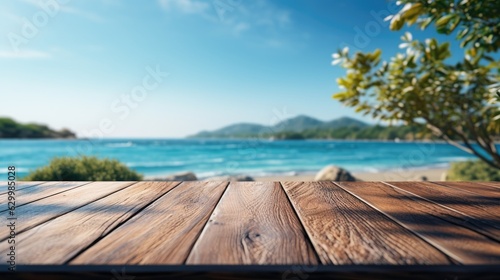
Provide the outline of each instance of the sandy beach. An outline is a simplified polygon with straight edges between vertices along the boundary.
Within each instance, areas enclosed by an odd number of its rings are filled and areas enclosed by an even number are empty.
[[[366,172],[362,173],[357,173],[353,172],[352,175],[358,179],[364,181],[421,181],[422,177],[426,177],[428,181],[443,181],[443,174],[448,170],[444,168],[436,168],[434,169],[415,169],[397,170],[374,173],[370,173]],[[302,174],[291,176],[270,176],[254,177],[255,181],[314,181],[315,172],[310,174]]]

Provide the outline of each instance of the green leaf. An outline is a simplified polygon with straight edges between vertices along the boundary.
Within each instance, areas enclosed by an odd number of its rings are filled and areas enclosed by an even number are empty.
[[[372,54],[372,60],[375,61],[379,59],[382,52],[380,49],[376,49]]]
[[[442,26],[437,28],[437,32],[440,34],[448,34],[448,30],[447,26]]]
[[[342,93],[337,93],[332,96],[333,99],[337,99],[342,101],[347,99],[348,95],[346,92],[340,92]]]
[[[409,7],[408,9],[406,5],[404,8],[407,8],[405,10],[402,14],[402,19],[406,20],[410,20],[416,17],[418,17],[419,14],[422,10],[422,5],[421,3],[417,3],[410,6]]]
[[[475,39],[475,36],[472,34],[468,35],[464,40],[463,42],[462,40],[461,46],[462,48],[466,46]]]
[[[449,29],[448,33],[449,33],[453,32],[461,21],[458,17],[455,17],[452,22],[452,24]]]
[[[390,25],[390,29],[393,30],[399,30],[403,27],[404,23],[404,20],[402,20],[400,15],[395,15],[392,19]]]
[[[461,30],[457,36],[458,39],[462,39],[466,34],[467,36],[468,31],[469,33],[469,28],[464,28],[466,29]]]
[[[427,18],[421,21],[420,23],[420,27],[423,31],[433,20],[434,19],[430,17],[428,18]]]
[[[443,27],[447,25],[449,21],[455,17],[455,15],[453,14],[449,14],[439,18],[436,22],[436,26],[438,29]]]

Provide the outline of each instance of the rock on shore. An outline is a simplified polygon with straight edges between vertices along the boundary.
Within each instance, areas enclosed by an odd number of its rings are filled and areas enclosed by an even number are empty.
[[[203,181],[227,181],[231,182],[238,181],[255,181],[253,177],[242,175],[238,175],[234,176],[221,176],[208,178]]]
[[[350,174],[347,170],[341,168],[333,165],[330,165],[325,167],[320,171],[319,171],[315,177],[314,181],[356,181],[356,178]]]
[[[185,173],[181,173],[173,174],[169,176],[162,180],[169,181],[194,181],[198,180],[196,176],[193,172],[183,172]]]

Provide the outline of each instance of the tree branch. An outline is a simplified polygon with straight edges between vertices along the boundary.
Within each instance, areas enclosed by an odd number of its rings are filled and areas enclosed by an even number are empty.
[[[450,127],[455,133],[458,136],[463,140],[464,145],[459,144],[458,142],[454,140],[446,133],[442,130],[436,125],[428,118],[424,117],[427,122],[429,128],[439,137],[443,139],[452,145],[468,153],[472,154],[476,156],[485,162],[492,167],[500,169],[500,164],[498,164],[494,161],[492,161],[485,157],[476,150],[468,141],[467,137],[456,130],[452,127]]]

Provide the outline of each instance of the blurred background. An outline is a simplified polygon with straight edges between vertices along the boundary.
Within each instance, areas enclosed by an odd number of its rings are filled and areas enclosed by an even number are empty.
[[[84,1],[74,0],[9,0],[0,2],[0,74],[2,78],[0,85],[0,161],[4,167],[15,166],[24,180],[127,180],[134,179],[177,180],[366,180],[500,180],[500,156],[497,151],[500,128],[498,121],[500,5],[497,1],[421,1],[283,0],[255,1],[233,0]]]

